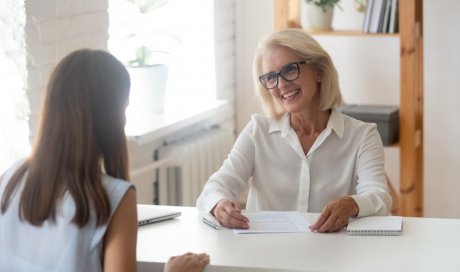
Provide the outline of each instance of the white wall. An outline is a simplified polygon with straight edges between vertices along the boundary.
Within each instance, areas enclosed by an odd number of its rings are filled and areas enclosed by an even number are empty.
[[[39,117],[39,110],[47,80],[51,70],[62,57],[76,49],[84,47],[106,49],[108,35],[107,26],[108,28],[107,0],[81,0],[77,1],[61,0],[8,0],[0,2],[0,31],[1,35],[0,48],[0,59],[2,63],[0,67],[0,76],[6,95],[2,94],[1,99],[0,120],[3,127],[0,131],[0,173],[14,161],[27,155],[30,149],[29,142],[33,141]]]
[[[40,107],[41,102],[49,75],[51,71],[60,59],[69,53],[77,49],[84,48],[103,49],[107,49],[108,29],[108,5],[107,1],[103,0],[96,1],[92,0],[81,0],[77,1],[61,0],[26,0],[25,5],[26,18],[25,33],[27,60],[28,82],[26,89],[30,105],[30,139],[33,141],[38,120]]]
[[[0,78],[2,85],[0,93],[0,173],[7,169],[14,161],[25,156],[30,151],[30,146],[28,137],[29,133],[28,119],[29,113],[29,107],[25,89],[27,78],[27,72],[24,68],[26,64],[26,51],[24,47],[24,28],[26,21],[24,3],[16,0],[4,0],[0,2]]]
[[[215,50],[216,86],[216,98],[220,100],[226,100],[234,102],[235,100],[235,95],[236,77],[235,75],[236,71],[235,66],[236,62],[235,54],[236,56],[235,31],[235,0],[227,0],[223,1],[217,0],[214,3],[214,20]]]
[[[460,128],[456,119],[460,114],[460,96],[458,78],[460,67],[460,52],[455,48],[460,48],[460,31],[455,30],[455,12],[460,10],[460,2],[453,0],[424,0],[425,46],[425,132],[425,216],[434,217],[453,217],[460,218],[460,198],[456,197],[460,191],[458,168],[460,164],[460,149],[457,144],[460,134]],[[341,87],[345,100],[349,103],[363,103],[395,105],[399,104],[399,39],[394,37],[316,37],[330,54],[339,71]],[[259,38],[273,31],[272,1],[250,1],[238,0],[237,5],[237,125],[239,132],[248,121],[251,113],[260,112],[253,91],[251,68],[252,54]],[[353,0],[342,0],[343,12],[336,9],[333,25],[335,29],[360,29],[363,15],[356,12]],[[398,190],[399,178],[399,148],[390,147],[385,149],[387,171],[393,184]]]
[[[259,40],[270,33],[273,28],[273,20],[272,16],[273,10],[271,3],[273,1],[263,0],[236,0],[236,108],[236,126],[239,133],[249,120],[251,113],[262,112],[260,105],[255,95],[252,79],[252,61],[253,53]]]
[[[460,31],[458,27],[458,12],[460,8],[460,1],[454,0],[424,0],[424,58],[425,92],[424,101],[425,105],[424,132],[424,164],[425,190],[424,194],[425,200],[425,216],[434,217],[449,217],[460,218],[460,124],[459,120],[460,114]]]

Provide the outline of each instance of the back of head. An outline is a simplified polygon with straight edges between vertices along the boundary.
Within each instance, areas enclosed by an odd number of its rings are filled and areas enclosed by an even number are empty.
[[[114,57],[107,52],[96,50],[80,50],[69,56],[70,58],[74,57],[75,64],[67,77],[74,85],[81,84],[80,86],[73,89],[76,96],[79,91],[81,94],[81,99],[80,104],[75,106],[75,110],[81,109],[80,115],[82,123],[78,125],[94,132],[92,133],[86,132],[88,136],[98,149],[105,161],[112,159],[115,153],[120,153],[119,148],[125,145],[125,136],[124,132],[125,120],[125,109],[129,100],[129,89],[130,85],[129,76],[125,67]],[[117,174],[118,169],[114,169],[105,163],[106,171],[115,176],[121,176],[127,179],[127,173]],[[65,88],[66,82],[62,78],[58,83],[64,85],[55,89],[59,90]],[[72,114],[69,114],[69,119],[73,118]],[[88,125],[92,121],[92,128]]]
[[[114,57],[108,53],[100,50],[83,49],[73,52],[62,60],[58,65],[51,76],[47,90],[42,112],[40,129],[34,151],[34,155],[41,150],[43,146],[49,144],[49,139],[53,139],[52,149],[56,144],[61,144],[64,150],[55,150],[59,153],[72,150],[63,157],[70,161],[79,161],[89,159],[90,156],[101,156],[105,159],[111,160],[111,156],[125,143],[124,127],[125,121],[124,111],[128,101],[130,83],[128,74],[124,66]],[[118,170],[112,169],[106,169],[111,172]]]
[[[101,183],[102,169],[101,161],[108,175],[128,180],[128,165],[126,141],[124,132],[125,118],[124,112],[128,102],[130,81],[126,68],[114,57],[105,51],[84,49],[73,52],[64,58],[57,66],[50,77],[43,105],[38,135],[31,156],[12,178],[5,191],[4,197],[10,194],[27,169],[26,183],[21,198],[21,213],[30,223],[38,225],[48,218],[55,220],[55,207],[64,191],[69,191],[76,203],[77,210],[73,221],[80,226],[85,225],[89,217],[90,207],[95,207],[99,223],[107,220],[110,212],[110,205]],[[2,210],[6,208],[8,198],[2,198]]]
[[[274,100],[270,94],[259,82],[258,77],[262,74],[261,65],[262,59],[267,50],[278,47],[282,47],[286,48],[313,67],[321,74],[321,108],[325,110],[337,107],[342,103],[342,99],[339,86],[337,71],[329,55],[314,38],[301,29],[297,29],[292,28],[278,31],[271,34],[259,42],[253,61],[253,77],[256,93],[260,98],[266,114],[276,119],[280,117],[284,111],[277,101]]]

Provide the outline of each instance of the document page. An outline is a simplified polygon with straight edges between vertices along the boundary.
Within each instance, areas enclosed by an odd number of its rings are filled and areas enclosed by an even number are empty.
[[[294,211],[283,212],[277,211],[263,211],[259,212],[242,212],[249,220],[249,229],[233,229],[234,233],[239,234],[262,233],[282,233],[305,232],[310,232],[309,227],[310,223],[304,218],[300,212]]]

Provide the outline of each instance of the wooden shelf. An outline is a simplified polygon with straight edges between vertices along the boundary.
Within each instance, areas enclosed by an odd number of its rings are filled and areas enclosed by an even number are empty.
[[[335,36],[342,36],[346,38],[365,37],[385,38],[390,37],[399,37],[400,41],[400,108],[399,112],[400,120],[399,142],[400,152],[400,189],[398,195],[391,193],[399,207],[392,207],[404,216],[423,216],[423,0],[399,0],[399,34],[370,34],[352,30],[326,31],[306,31],[312,35]],[[274,26],[275,30],[292,27],[301,28],[300,21],[300,0],[273,0],[274,10]]]

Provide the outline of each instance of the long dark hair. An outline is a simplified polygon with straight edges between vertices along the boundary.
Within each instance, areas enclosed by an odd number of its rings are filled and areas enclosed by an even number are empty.
[[[75,202],[76,210],[72,222],[81,227],[88,222],[92,209],[96,212],[98,226],[108,221],[111,209],[109,200],[101,181],[103,172],[120,179],[128,180],[128,156],[126,139],[124,131],[125,119],[124,111],[128,102],[130,82],[126,68],[114,57],[105,51],[83,49],[74,52],[64,58],[57,66],[53,72],[48,83],[42,111],[38,134],[31,155],[12,176],[5,189],[1,203],[1,212],[4,213],[8,207],[10,199],[25,175],[25,182],[20,201],[19,216],[33,225],[39,226],[46,220],[56,221],[56,206],[67,191]]]

